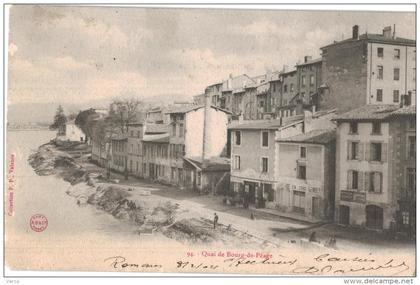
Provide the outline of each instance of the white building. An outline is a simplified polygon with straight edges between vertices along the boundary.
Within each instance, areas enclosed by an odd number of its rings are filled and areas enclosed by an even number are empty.
[[[85,142],[86,140],[86,136],[82,130],[76,125],[74,120],[66,122],[66,124],[59,128],[57,135],[57,140],[61,141],[80,142]]]

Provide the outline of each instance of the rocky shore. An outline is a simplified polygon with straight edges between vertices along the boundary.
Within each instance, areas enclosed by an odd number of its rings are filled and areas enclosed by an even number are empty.
[[[82,206],[89,204],[112,215],[119,220],[134,223],[139,226],[137,234],[160,234],[183,243],[195,243],[199,244],[218,243],[233,245],[241,244],[242,246],[277,247],[277,245],[268,241],[236,229],[229,225],[219,225],[217,230],[214,230],[212,221],[207,219],[169,199],[154,195],[146,189],[142,189],[121,183],[106,179],[103,174],[104,170],[98,167],[92,167],[89,161],[89,152],[86,145],[77,143],[65,145],[57,145],[53,140],[51,142],[40,146],[37,151],[30,155],[28,161],[38,175],[57,175],[72,185],[66,193],[75,198],[76,203]]]

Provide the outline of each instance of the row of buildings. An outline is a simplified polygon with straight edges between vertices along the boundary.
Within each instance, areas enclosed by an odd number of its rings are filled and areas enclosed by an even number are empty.
[[[204,93],[194,97],[194,103],[147,110],[144,119],[129,123],[127,132],[114,135],[110,143],[106,144],[92,140],[92,160],[103,166],[140,178],[153,180],[204,193],[219,193],[227,196],[232,204],[238,203],[311,221],[332,220],[344,225],[354,225],[375,229],[386,229],[413,233],[415,228],[415,165],[416,143],[415,124],[416,120],[415,41],[396,37],[391,28],[385,27],[382,34],[359,34],[358,26],[353,26],[351,38],[322,47],[320,58],[314,59],[308,56],[291,71],[286,66],[280,71],[253,77],[246,75],[234,76],[205,88]]]
[[[250,203],[256,206],[280,211],[309,221],[332,220],[344,225],[355,225],[375,229],[386,229],[413,233],[415,228],[416,158],[416,110],[414,105],[391,105],[366,105],[341,114],[323,111],[312,113],[305,111],[303,116],[292,116],[282,123],[270,121],[230,125],[232,147],[231,158],[231,189],[234,196],[246,197]]]
[[[310,108],[314,106],[318,110],[334,108],[341,113],[368,104],[400,104],[403,95],[415,105],[416,91],[416,44],[415,40],[397,37],[394,30],[390,27],[384,27],[382,34],[359,33],[359,28],[356,24],[352,29],[352,36],[346,40],[336,41],[320,48],[321,57],[314,59],[310,56],[305,56],[303,62],[298,63],[291,70],[286,66],[280,71],[270,73],[255,77],[250,77],[245,74],[237,76],[231,76],[227,79],[206,88],[205,94],[195,96],[195,102],[202,102],[204,95],[212,96],[212,104],[230,111],[237,116],[241,116],[245,119],[261,119],[271,117],[288,116],[295,113],[302,114],[302,108]]]

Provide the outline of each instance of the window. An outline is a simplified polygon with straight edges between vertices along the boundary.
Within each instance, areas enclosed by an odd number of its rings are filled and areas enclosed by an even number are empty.
[[[373,122],[372,125],[372,134],[381,134],[381,123],[379,122]]]
[[[382,144],[380,143],[371,143],[371,161],[381,161],[382,151]]]
[[[130,132],[130,136],[133,137],[134,135],[134,131],[132,129]]]
[[[394,49],[394,59],[400,59],[400,49]]]
[[[179,137],[181,137],[181,139],[184,135],[184,126],[181,122],[181,124],[179,124]]]
[[[176,125],[177,124],[173,123],[172,128],[172,136],[176,136]]]
[[[358,172],[356,171],[351,171],[351,189],[358,189],[359,187],[359,179]]]
[[[377,79],[378,79],[382,80],[383,78],[383,66],[379,65],[377,67]]]
[[[414,168],[407,168],[407,179],[406,183],[407,191],[409,191],[414,192],[416,189],[416,169]]]
[[[376,101],[378,102],[382,102],[383,96],[383,90],[381,89],[377,89],[376,96]]]
[[[383,48],[379,47],[377,49],[377,55],[379,58],[383,58],[384,54],[383,52]]]
[[[414,117],[415,118],[410,118],[408,122],[408,128],[412,130],[415,130],[416,128],[416,118]]]
[[[240,168],[240,156],[236,155],[235,154],[234,161],[234,168],[235,170],[239,170]]]
[[[416,81],[416,68],[413,68],[413,81]]]
[[[403,226],[404,225],[406,226],[409,225],[410,216],[409,212],[405,211],[404,210],[401,214]]]
[[[314,86],[315,82],[315,80],[314,75],[310,75],[310,86]]]
[[[273,92],[276,92],[276,84],[274,82],[273,87]]]
[[[394,80],[397,81],[399,80],[400,76],[400,69],[398,68],[394,68]]]
[[[261,169],[264,173],[268,172],[268,159],[267,157],[263,157],[261,161],[262,165],[262,169]]]
[[[357,122],[351,122],[350,125],[350,134],[357,134],[358,130],[358,126]]]
[[[300,158],[306,158],[306,147],[300,147]]]
[[[351,160],[355,160],[358,159],[359,145],[359,143],[357,142],[351,142],[350,158]]]
[[[378,172],[368,172],[366,176],[367,176],[367,189],[369,192],[378,193],[382,193],[382,173]]]
[[[235,131],[235,145],[239,146],[240,144],[241,146],[241,132],[239,131]]]
[[[269,143],[268,142],[269,133],[267,131],[263,131],[262,134],[262,147],[268,147]]]
[[[304,76],[302,76],[302,86],[305,86],[306,84],[306,77]]]
[[[393,93],[393,101],[394,103],[398,103],[399,101],[399,90],[394,90]]]
[[[408,139],[408,158],[411,159],[415,159],[416,155],[416,136],[409,136]]]
[[[306,166],[302,165],[298,165],[298,177],[296,178],[302,179],[306,179]]]
[[[290,92],[293,92],[294,90],[294,86],[291,82],[290,87]]]
[[[287,92],[288,88],[287,89],[287,84],[285,84],[284,87],[284,92]]]

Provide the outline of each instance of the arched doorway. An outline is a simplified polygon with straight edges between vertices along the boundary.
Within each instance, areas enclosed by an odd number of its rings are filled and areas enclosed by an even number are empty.
[[[383,210],[381,207],[374,205],[367,205],[366,208],[366,225],[368,228],[377,229],[382,229],[383,227]]]

